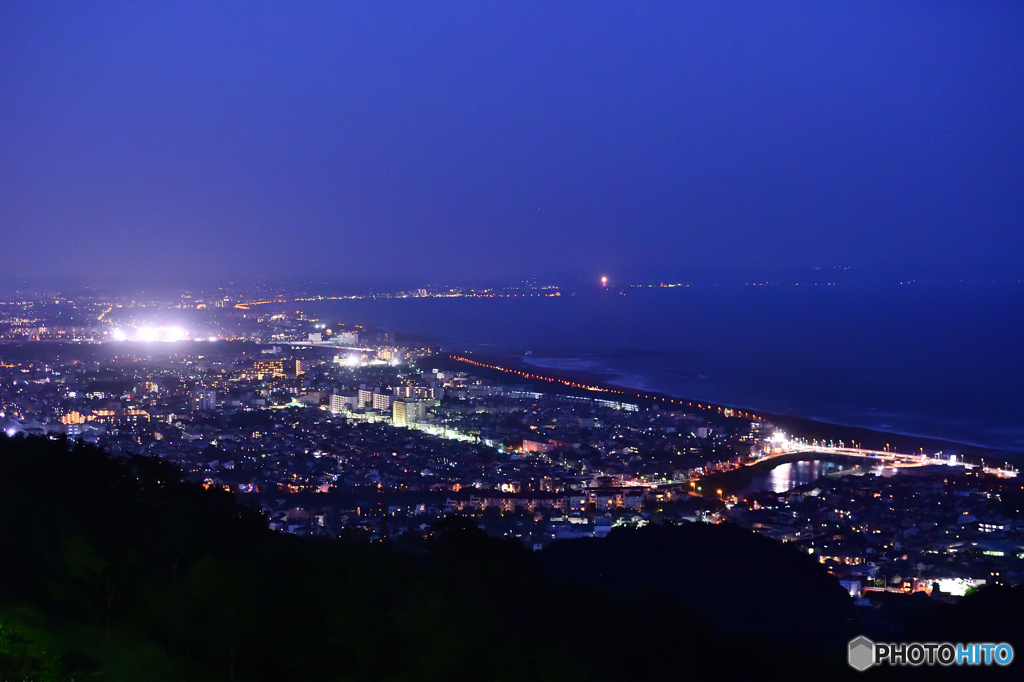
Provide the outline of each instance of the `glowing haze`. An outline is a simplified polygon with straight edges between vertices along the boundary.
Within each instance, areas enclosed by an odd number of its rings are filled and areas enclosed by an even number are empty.
[[[187,340],[204,341],[214,341],[218,340],[216,336],[202,337],[195,336],[181,327],[171,326],[153,326],[143,325],[139,326],[113,327],[110,331],[110,340],[114,341],[155,342],[174,342]]]

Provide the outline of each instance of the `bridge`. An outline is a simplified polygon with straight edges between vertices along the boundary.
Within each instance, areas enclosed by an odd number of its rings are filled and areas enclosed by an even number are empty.
[[[1007,478],[1016,477],[1019,472],[1006,464],[1001,468],[984,465],[984,459],[980,465],[967,462],[962,459],[957,460],[955,455],[945,456],[940,453],[929,455],[922,452],[918,454],[899,453],[889,450],[874,450],[847,446],[841,441],[837,447],[833,442],[828,445],[816,442],[809,444],[801,440],[791,440],[783,437],[772,440],[768,452],[750,464],[768,461],[775,458],[803,454],[860,458],[892,468],[913,468],[938,465],[963,467],[968,470],[978,469],[985,473]]]
[[[783,436],[769,440],[768,451],[748,463],[727,468],[713,468],[700,477],[734,472],[757,465],[765,465],[773,460],[796,456],[793,461],[813,459],[817,457],[834,456],[862,459],[867,464],[897,469],[908,469],[932,466],[945,466],[958,467],[1004,478],[1017,478],[1020,472],[1005,463],[1003,467],[996,467],[971,463],[957,457],[940,453],[929,455],[922,452],[918,454],[909,454],[886,450],[877,450],[839,445],[828,445],[788,439]],[[650,478],[642,477],[617,484],[622,487],[655,487],[690,486],[692,495],[699,494],[695,487],[698,479],[680,475],[674,477]],[[766,468],[775,468],[769,463]]]

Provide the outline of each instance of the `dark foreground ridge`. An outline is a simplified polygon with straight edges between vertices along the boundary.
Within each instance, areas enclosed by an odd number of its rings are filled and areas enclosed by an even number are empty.
[[[230,494],[184,481],[180,471],[157,458],[113,458],[95,447],[42,437],[0,438],[0,502],[5,522],[0,527],[0,680],[262,680],[628,680],[679,676],[732,679],[778,674],[851,676],[845,661],[845,642],[861,633],[974,641],[1021,641],[1021,589],[984,589],[954,606],[910,599],[883,625],[862,621],[836,581],[808,556],[735,526],[695,524],[614,531],[605,539],[569,540],[532,554],[516,540],[489,537],[469,520],[449,516],[428,539],[371,543],[361,537],[309,538],[271,532],[259,510],[239,505]]]

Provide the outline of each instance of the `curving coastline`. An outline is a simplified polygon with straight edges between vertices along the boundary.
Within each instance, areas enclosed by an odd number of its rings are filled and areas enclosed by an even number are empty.
[[[850,426],[756,410],[743,406],[725,405],[614,384],[615,375],[593,371],[545,368],[528,364],[519,353],[493,353],[463,352],[446,354],[449,361],[481,376],[502,377],[506,382],[513,378],[519,383],[536,386],[538,390],[554,391],[572,394],[604,397],[667,409],[689,409],[721,413],[728,411],[738,417],[768,421],[791,435],[811,440],[855,441],[864,447],[880,450],[887,446],[899,452],[914,453],[923,450],[929,453],[940,451],[974,458],[993,457],[1014,461],[1014,456],[999,450],[961,442]]]

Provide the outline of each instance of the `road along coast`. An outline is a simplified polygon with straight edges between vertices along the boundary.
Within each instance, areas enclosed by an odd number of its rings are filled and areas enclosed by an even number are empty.
[[[655,407],[659,409],[701,412],[756,421],[769,422],[792,437],[812,441],[855,444],[860,448],[909,454],[940,452],[961,455],[970,463],[987,457],[999,460],[1005,455],[1000,451],[975,445],[921,436],[885,432],[785,415],[780,415],[742,407],[724,405],[615,385],[611,374],[573,370],[540,368],[527,364],[518,353],[488,353],[462,352],[458,353],[443,353],[434,359],[449,367],[494,380],[528,386],[539,392],[579,395],[637,404],[643,407]]]

